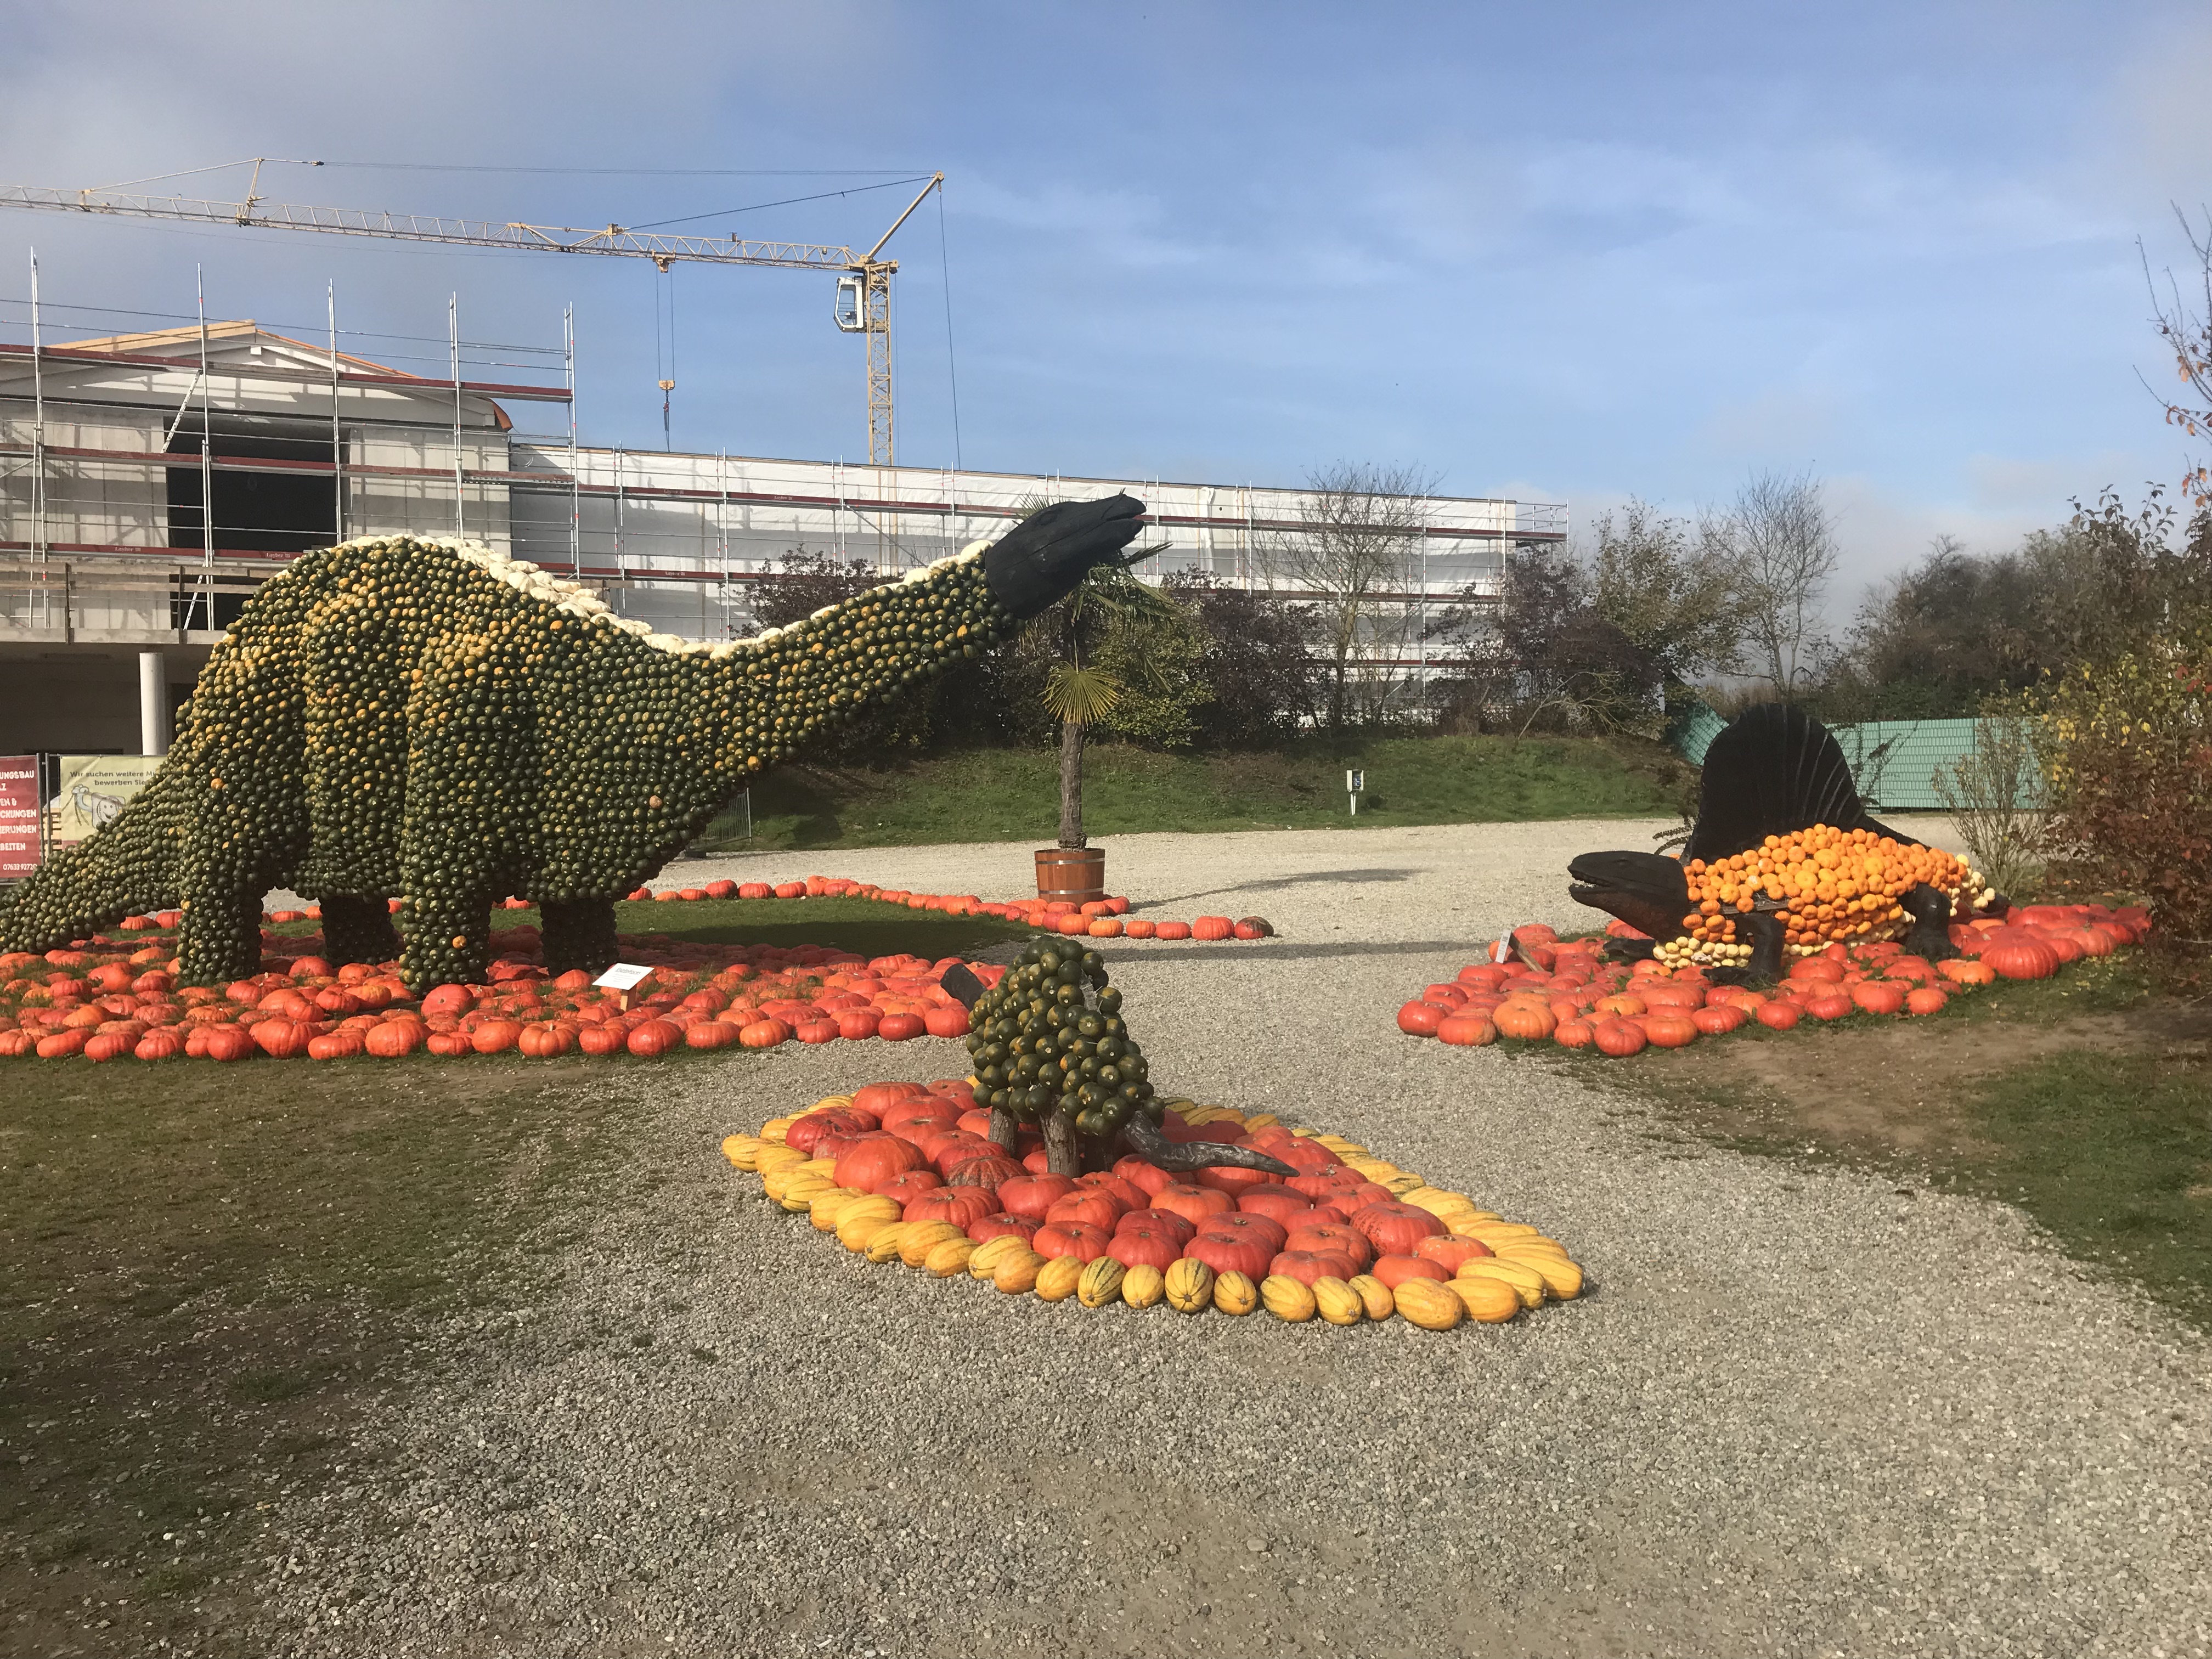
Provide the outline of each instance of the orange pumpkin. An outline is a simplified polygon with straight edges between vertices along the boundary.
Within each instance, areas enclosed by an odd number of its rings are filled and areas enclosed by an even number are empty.
[[[1449,1231],[1443,1220],[1427,1210],[1395,1200],[1367,1205],[1352,1214],[1347,1224],[1367,1238],[1377,1254],[1412,1255],[1422,1238],[1444,1234]]]
[[[1689,1014],[1679,1012],[1655,1012],[1644,1016],[1640,1022],[1648,1040],[1654,1046],[1674,1048],[1687,1046],[1699,1035],[1698,1025]]]
[[[1595,1039],[1595,1028],[1589,1021],[1577,1018],[1561,1019],[1554,1027],[1552,1039],[1559,1046],[1570,1048],[1579,1048],[1589,1046]]]
[[[1870,1014],[1893,1015],[1899,1012],[1905,1005],[1905,992],[1900,985],[1886,981],[1866,981],[1850,987],[1850,1000],[1859,1009]]]
[[[1222,1238],[1254,1239],[1264,1243],[1269,1255],[1285,1248],[1289,1231],[1280,1223],[1263,1215],[1229,1211],[1212,1217],[1198,1225],[1197,1237],[1211,1236]]]
[[[1594,1028],[1593,1043],[1601,1054],[1612,1058],[1629,1057],[1641,1053],[1649,1042],[1645,1031],[1639,1026],[1622,1018],[1609,1018],[1600,1022]]]
[[[471,1044],[477,1053],[488,1054],[504,1052],[514,1047],[521,1034],[522,1028],[518,1023],[509,1020],[490,1020],[478,1025],[471,1036]]]
[[[1985,985],[1993,982],[1997,976],[1996,970],[1987,963],[1978,959],[1959,958],[1944,961],[1938,964],[1938,971],[1943,977],[1955,984],[1965,986]]]
[[[1184,1243],[1169,1227],[1126,1224],[1116,1228],[1103,1253],[1127,1267],[1150,1266],[1164,1272],[1182,1256]]]
[[[1398,1028],[1406,1034],[1425,1037],[1436,1036],[1446,1013],[1443,1008],[1428,1001],[1419,1000],[1403,1004],[1397,1015]]]
[[[1088,1262],[1107,1253],[1114,1237],[1105,1228],[1072,1219],[1060,1221],[1049,1221],[1036,1232],[1030,1242],[1032,1249],[1048,1260],[1066,1257]]]
[[[1285,1249],[1276,1254],[1268,1264],[1268,1275],[1287,1277],[1310,1288],[1318,1278],[1331,1278],[1348,1280],[1358,1273],[1350,1257],[1340,1252],[1299,1249]]]
[[[1109,1233],[1122,1216],[1133,1207],[1114,1193],[1096,1188],[1078,1188],[1052,1202],[1044,1217],[1048,1224],[1072,1223],[1087,1224]]]
[[[1378,1256],[1368,1270],[1371,1275],[1393,1290],[1411,1279],[1425,1279],[1438,1282],[1449,1281],[1453,1273],[1438,1261],[1425,1256],[1404,1254],[1386,1254]]]
[[[995,1195],[1000,1211],[1042,1223],[1054,1202],[1075,1189],[1075,1182],[1068,1177],[1047,1174],[1017,1176],[1005,1180],[996,1189]]]
[[[1998,975],[2014,981],[2051,977],[2061,965],[2062,955],[2054,940],[2027,927],[2008,927],[1989,936],[1981,952],[1979,959]]]
[[[1455,1273],[1465,1261],[1490,1256],[1494,1253],[1478,1239],[1446,1234],[1423,1238],[1415,1247],[1413,1255],[1438,1263],[1449,1273]]]
[[[1443,1042],[1455,1046],[1486,1046],[1494,1042],[1498,1035],[1498,1028],[1491,1018],[1480,1012],[1458,1012],[1443,1018],[1439,1023],[1437,1036]]]
[[[1374,1255],[1374,1247],[1364,1232],[1348,1224],[1310,1220],[1290,1227],[1284,1242],[1283,1249],[1344,1255],[1351,1260],[1355,1273],[1363,1271]]]
[[[902,1182],[918,1181],[928,1172],[917,1170],[898,1177],[884,1190],[903,1203],[903,1218],[911,1223],[937,1221],[949,1222],[963,1231],[996,1212],[995,1200],[989,1192],[979,1187],[942,1186],[908,1191],[902,1188]]]
[[[1710,1004],[1694,1010],[1688,1017],[1700,1033],[1707,1035],[1722,1035],[1733,1031],[1747,1023],[1748,1016],[1741,1006],[1731,1002],[1724,1004]]]
[[[836,1185],[872,1194],[896,1176],[922,1166],[921,1151],[911,1143],[888,1133],[878,1132],[861,1136],[837,1158],[832,1176]]]

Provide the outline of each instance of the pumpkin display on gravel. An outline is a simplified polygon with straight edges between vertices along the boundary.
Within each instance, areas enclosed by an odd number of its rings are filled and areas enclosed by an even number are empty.
[[[1147,1174],[1173,1176],[1139,1154],[1089,1146],[1092,1162],[1115,1153],[1110,1169],[1009,1178],[996,1196],[1027,1213],[988,1211],[972,1188],[907,1186],[903,1176],[883,1177],[872,1160],[824,1162],[818,1148],[857,1127],[862,1151],[891,1139],[883,1120],[928,1097],[962,1109],[985,1087],[973,1079],[933,1084],[875,1085],[725,1139],[721,1149],[733,1168],[759,1176],[766,1199],[868,1264],[907,1266],[933,1281],[988,1285],[1005,1297],[1032,1296],[1045,1304],[1240,1317],[1264,1309],[1282,1322],[1346,1328],[1392,1320],[1429,1332],[1509,1321],[1528,1310],[1581,1295],[1584,1274],[1558,1241],[1389,1163],[1340,1135],[1283,1125],[1273,1116],[1156,1097],[1158,1145],[1172,1155],[1188,1146],[1262,1156],[1323,1178],[1342,1174],[1362,1196],[1346,1210],[1305,1198],[1303,1209],[1239,1210],[1219,1190],[1161,1179],[1152,1207],[1127,1207],[1127,1193],[1147,1190]],[[1017,1119],[998,1148],[1012,1162],[1043,1146],[1044,1126]],[[1188,1214],[1168,1205],[1187,1198]]]

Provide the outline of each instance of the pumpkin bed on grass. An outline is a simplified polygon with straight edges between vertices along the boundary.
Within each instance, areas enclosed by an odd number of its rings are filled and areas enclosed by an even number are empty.
[[[1954,997],[1979,994],[2005,981],[2048,978],[2085,956],[2102,957],[2140,943],[2150,926],[2148,913],[2135,908],[2071,904],[2021,906],[2006,916],[1953,925],[1949,939],[1960,955],[1933,964],[1894,942],[1832,944],[1816,953],[1796,956],[1781,983],[1763,989],[1717,982],[1695,962],[1673,967],[1656,957],[1631,964],[1606,958],[1607,939],[1644,937],[1617,921],[1601,934],[1564,940],[1540,924],[1518,928],[1492,948],[1492,959],[1462,968],[1453,982],[1430,984],[1397,1012],[1400,1031],[1463,1047],[1510,1040],[1543,1042],[1624,1059],[1655,1048],[1675,1048],[1757,1025],[1779,1031],[1850,1018],[1918,1018],[1942,1013]]]
[[[1396,1316],[1428,1331],[1510,1321],[1523,1311],[1580,1295],[1584,1275],[1557,1241],[1377,1158],[1340,1135],[1283,1125],[1272,1115],[1169,1101],[1160,1127],[1170,1144],[1202,1139],[1250,1148],[1302,1171],[1284,1181],[1234,1166],[1170,1172],[1133,1155],[1076,1178],[1047,1174],[1042,1133],[1024,1125],[1011,1146],[988,1142],[992,1113],[975,1104],[974,1080],[878,1083],[723,1140],[723,1152],[735,1169],[760,1176],[764,1199],[875,1265],[901,1264],[939,1279],[986,1282],[1000,1292],[1091,1310],[1113,1305],[1240,1316],[1263,1307],[1283,1321],[1350,1326]],[[985,1139],[988,1152],[958,1164],[955,1174],[987,1166],[960,1186],[918,1184],[933,1153],[960,1138]]]
[[[959,957],[868,957],[820,945],[745,945],[633,937],[621,940],[624,958],[653,969],[630,994],[630,1008],[580,970],[549,977],[532,927],[494,933],[495,957],[485,984],[444,985],[410,997],[393,963],[331,967],[319,935],[263,932],[262,973],[215,988],[177,984],[173,914],[40,954],[0,952],[0,1059],[167,1060],[328,1059],[518,1054],[528,1058],[650,1056],[688,1051],[848,1040],[965,1036],[968,1012],[939,982]],[[993,984],[1004,969],[969,963],[977,979]],[[279,926],[310,917],[279,912]]]

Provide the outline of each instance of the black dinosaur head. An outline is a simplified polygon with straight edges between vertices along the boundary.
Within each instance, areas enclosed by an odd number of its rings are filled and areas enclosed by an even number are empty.
[[[986,580],[992,599],[1017,619],[1036,616],[1073,590],[1091,567],[1111,561],[1139,532],[1145,504],[1125,493],[1093,501],[1058,502],[1030,515],[988,549],[985,555]]]
[[[1679,933],[1689,902],[1685,868],[1678,860],[1659,854],[1629,851],[1605,851],[1583,854],[1571,860],[1568,869],[1573,882],[1569,895],[1578,902],[1604,910],[1653,939],[1668,939]]]

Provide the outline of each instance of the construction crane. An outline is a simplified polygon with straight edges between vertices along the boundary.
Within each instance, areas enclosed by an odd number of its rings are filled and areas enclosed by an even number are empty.
[[[890,328],[890,281],[898,262],[879,257],[890,239],[945,179],[934,173],[907,208],[866,253],[855,254],[851,246],[653,234],[611,224],[599,229],[444,218],[264,202],[257,192],[263,158],[253,158],[254,174],[242,202],[126,194],[120,185],[70,190],[0,185],[0,206],[452,244],[503,250],[648,258],[664,273],[678,262],[839,271],[834,319],[840,331],[866,335],[869,459],[874,465],[891,465],[895,455]]]

